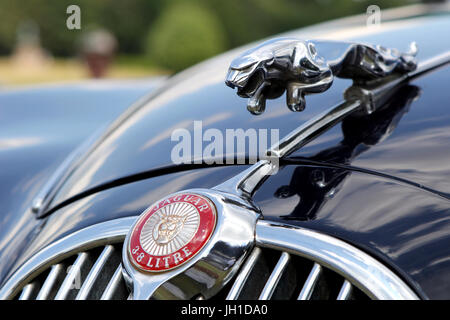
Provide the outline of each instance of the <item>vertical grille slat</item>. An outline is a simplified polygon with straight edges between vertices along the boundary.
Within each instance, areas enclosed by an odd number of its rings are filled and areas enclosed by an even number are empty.
[[[309,274],[307,279],[303,286],[303,287],[298,297],[298,300],[308,300],[310,299],[322,272],[322,268],[320,264],[314,263],[313,267],[310,273]]]
[[[337,300],[348,300],[352,294],[353,288],[351,284],[348,280],[345,280],[342,286],[338,295]]]
[[[34,283],[29,283],[31,284],[27,284],[22,290],[21,294],[18,299],[21,300],[27,300],[31,299],[33,294],[36,289],[36,284]]]
[[[259,297],[260,300],[267,300],[271,298],[273,293],[274,292],[279,281],[283,273],[283,272],[287,266],[290,259],[290,255],[286,252],[282,252],[282,253],[278,261],[261,293]]]
[[[261,249],[257,247],[253,249],[253,250],[235,280],[226,298],[228,300],[236,300],[241,292],[247,279],[261,254]]]
[[[104,270],[106,265],[111,262],[113,255],[114,251],[114,247],[111,245],[107,245],[102,252],[96,261],[85,280],[81,288],[76,297],[76,300],[86,300],[88,297],[97,281]]]
[[[52,266],[50,271],[46,279],[43,284],[41,289],[38,294],[36,300],[46,300],[50,298],[51,298],[51,292],[54,290],[57,283],[59,279],[62,279],[64,274],[64,266],[61,264],[57,264]]]
[[[76,289],[77,283],[78,281],[82,282],[81,276],[81,271],[85,264],[88,260],[89,256],[87,252],[80,252],[75,262],[72,266],[58,292],[54,300],[63,300],[69,297],[69,294],[72,289]]]
[[[255,265],[261,253],[261,248],[255,247],[252,252],[237,276],[235,281],[226,298],[228,300],[236,300],[241,292],[247,279]]]
[[[101,300],[112,300],[117,296],[123,296],[127,297],[126,292],[120,292],[121,289],[124,289],[122,283],[123,285],[122,267],[120,264],[116,269],[111,279],[101,297]]]

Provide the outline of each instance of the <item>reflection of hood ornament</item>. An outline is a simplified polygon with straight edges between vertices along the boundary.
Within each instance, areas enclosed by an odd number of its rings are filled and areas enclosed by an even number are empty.
[[[261,114],[265,109],[265,100],[277,98],[287,91],[287,105],[293,111],[302,111],[305,107],[305,94],[325,92],[331,85],[334,76],[353,79],[357,83],[384,77],[393,73],[403,73],[413,71],[416,67],[415,56],[417,52],[416,43],[411,43],[409,53],[401,53],[397,50],[362,44],[325,41],[306,41],[290,38],[279,38],[267,41],[256,47],[245,52],[231,62],[226,79],[226,84],[233,88],[237,87],[238,96],[249,98],[247,109],[254,114]]]

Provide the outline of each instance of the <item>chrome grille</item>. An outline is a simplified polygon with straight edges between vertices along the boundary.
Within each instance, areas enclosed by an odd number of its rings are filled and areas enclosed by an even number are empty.
[[[51,244],[33,256],[9,278],[0,290],[0,299],[17,299],[24,300],[37,299],[41,300],[50,299],[63,300],[84,299],[127,299],[129,295],[122,276],[121,257],[123,242],[127,233],[136,218],[130,217],[100,223],[86,228],[71,234]]]
[[[280,300],[360,300],[369,299],[369,297],[360,290],[352,285],[348,280],[331,270],[317,263],[299,256],[285,252],[256,247],[254,249],[235,280],[226,298],[229,300],[241,299]]]
[[[108,244],[108,245],[81,252],[57,262],[50,267],[44,270],[28,283],[15,297],[20,300],[95,300],[126,299],[129,295],[122,277],[121,266],[121,256],[122,244]]]
[[[259,220],[256,227],[256,246],[265,250],[273,250],[277,252],[282,252],[259,298],[267,298],[275,295],[278,286],[283,283],[283,276],[289,273],[289,266],[294,265],[299,279],[288,278],[288,283],[293,281],[303,283],[297,298],[302,299],[314,298],[325,299],[339,299],[362,298],[366,296],[372,299],[395,300],[414,300],[419,298],[410,287],[398,276],[383,264],[369,255],[355,247],[339,239],[311,230],[268,221]],[[307,275],[306,280],[300,280]],[[290,258],[294,261],[289,263]],[[306,268],[306,272],[301,269]]]
[[[332,237],[309,230],[287,226],[282,224],[259,220],[256,229],[256,245],[236,275],[214,298],[219,299],[281,299],[316,300],[405,299],[418,299],[413,291],[389,269],[370,256],[350,245]],[[125,237],[136,218],[131,217],[104,222],[76,232],[54,243],[35,255],[13,274],[0,290],[0,299],[18,299],[22,300],[37,299],[118,299],[123,300],[132,298],[126,287],[122,274],[121,260],[122,246]]]

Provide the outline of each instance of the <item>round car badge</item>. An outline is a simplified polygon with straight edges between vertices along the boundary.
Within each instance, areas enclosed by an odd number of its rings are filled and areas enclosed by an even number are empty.
[[[128,254],[134,266],[141,270],[151,272],[159,272],[171,270],[187,262],[199,252],[207,242],[215,228],[217,214],[214,204],[204,196],[188,193],[184,193],[169,197],[155,204],[144,212],[135,225],[131,233],[128,249]]]

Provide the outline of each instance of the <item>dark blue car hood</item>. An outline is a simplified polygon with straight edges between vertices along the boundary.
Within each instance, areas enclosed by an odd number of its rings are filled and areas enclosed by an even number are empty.
[[[450,119],[447,111],[449,71],[444,67],[413,81],[401,91],[396,113],[387,116],[395,125],[392,130],[380,123],[385,134],[381,139],[356,141],[349,150],[343,150],[344,128],[338,125],[294,154],[283,165],[279,173],[267,180],[254,197],[266,218],[303,226],[333,235],[357,246],[386,262],[426,298],[449,298],[450,285],[443,281],[450,273],[450,261],[447,248],[450,238],[450,203],[447,195],[450,191],[450,147]],[[213,187],[241,171],[246,166],[229,166],[166,172],[164,168],[173,166],[170,156],[175,143],[170,140],[171,132],[178,127],[192,130],[193,120],[203,121],[203,129],[249,128],[278,129],[283,136],[313,116],[342,101],[342,92],[352,83],[348,80],[336,80],[331,89],[323,94],[309,96],[307,109],[301,113],[293,113],[285,107],[284,97],[269,101],[266,113],[257,117],[250,115],[245,107],[245,101],[223,84],[228,64],[244,47],[201,64],[171,78],[147,100],[129,110],[121,116],[63,184],[50,206],[58,209],[44,219],[37,220],[29,213],[14,220],[16,224],[2,230],[0,243],[5,250],[0,254],[4,258],[0,264],[0,279],[4,279],[31,255],[49,243],[67,234],[98,222],[125,216],[137,215],[155,200],[169,193],[193,187]],[[446,51],[446,45],[434,35],[450,28],[448,16],[435,16],[386,22],[378,30],[361,28],[362,19],[355,25],[332,29],[310,28],[291,34],[308,38],[328,38],[371,42],[405,50],[411,40],[417,41],[420,51],[418,59],[422,60]],[[322,170],[326,177],[331,177],[328,190],[302,189],[303,182],[318,175],[313,170]],[[95,192],[96,187],[132,175],[138,176],[142,172],[150,173],[145,179]],[[342,151],[350,161],[332,158],[334,150]],[[19,243],[8,246],[13,233]],[[298,208],[300,203],[308,205],[308,213]],[[94,191],[79,198],[90,189]],[[152,177],[151,172],[160,172]]]

